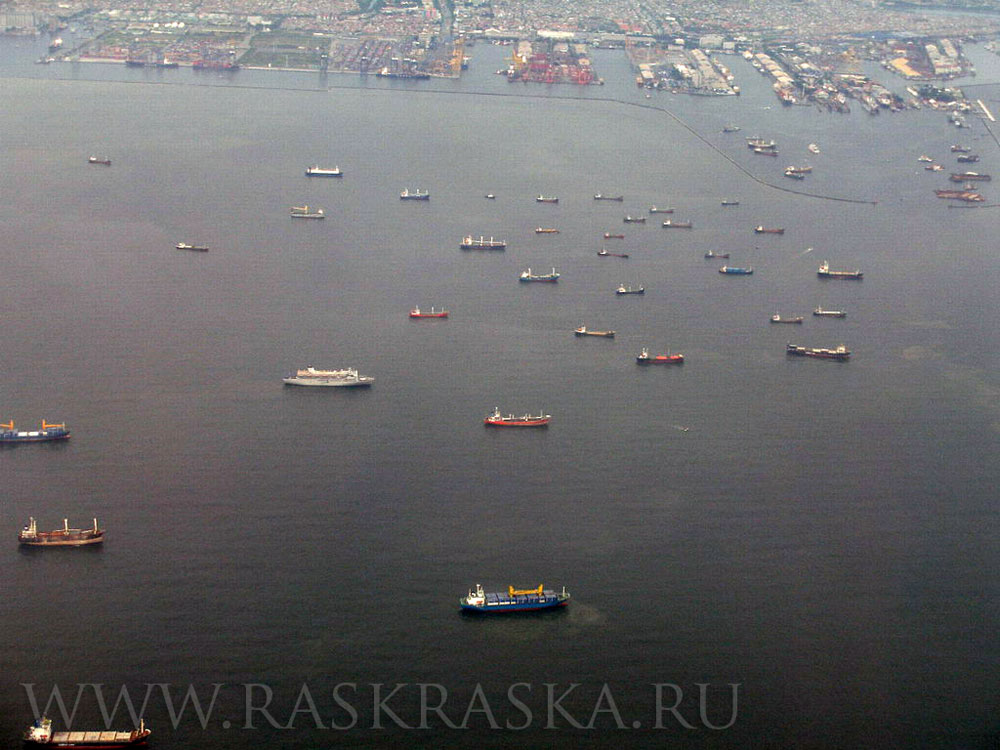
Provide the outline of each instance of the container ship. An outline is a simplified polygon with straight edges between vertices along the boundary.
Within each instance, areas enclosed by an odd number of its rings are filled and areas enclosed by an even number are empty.
[[[834,349],[824,348],[813,348],[788,344],[786,344],[786,352],[788,355],[830,359],[845,360],[850,357],[850,352],[844,345],[840,345]]]
[[[517,427],[522,428],[543,427],[548,425],[551,420],[551,415],[541,413],[537,416],[526,414],[519,417],[509,414],[505,416],[501,414],[499,408],[496,406],[494,412],[484,418],[484,423],[486,426],[499,427]]]
[[[29,431],[16,430],[13,420],[7,423],[0,423],[0,444],[15,443],[43,442],[65,440],[70,437],[70,431],[66,429],[65,424],[50,424],[43,420],[41,429]]]
[[[295,207],[291,207],[290,212],[291,218],[308,219],[325,219],[325,213],[323,209],[316,209],[306,205],[307,206]]]
[[[547,274],[533,274],[529,267],[527,270],[521,273],[519,278],[521,282],[557,282],[560,276],[553,267],[551,272]]]
[[[206,246],[197,245],[181,242],[180,242],[175,245],[175,249],[181,250],[185,250],[201,252],[208,252],[210,247]]]
[[[758,234],[784,234],[784,228],[770,228],[759,225],[754,228],[754,232]]]
[[[448,318],[449,314],[449,310],[436,310],[433,306],[430,311],[423,311],[418,307],[414,307],[409,313],[409,317],[413,319],[432,318]]]
[[[719,273],[729,275],[753,275],[753,267],[736,267],[725,265],[719,268]]]
[[[573,330],[576,336],[588,336],[612,338],[616,335],[614,330],[599,331],[595,330],[588,330],[586,326],[581,326]]]
[[[342,177],[343,173],[338,165],[332,169],[316,166],[308,167],[305,171],[305,175],[309,177]]]
[[[139,728],[129,731],[87,731],[53,732],[50,719],[43,717],[34,722],[24,733],[23,742],[25,748],[59,748],[63,750],[92,750],[145,747],[151,732],[140,719]]]
[[[304,369],[298,369],[295,374],[286,376],[283,380],[285,385],[298,386],[339,387],[367,387],[373,384],[375,378],[360,375],[358,370],[352,368],[337,370],[319,370],[312,367],[308,367]]]
[[[463,611],[482,613],[502,613],[525,612],[557,608],[567,606],[571,597],[564,587],[561,592],[545,590],[541,584],[537,589],[519,590],[509,586],[507,592],[485,592],[481,584],[477,584],[475,591],[470,590],[467,596],[460,599],[460,604]]]
[[[20,545],[27,546],[43,547],[52,546],[82,546],[102,543],[105,531],[99,527],[97,519],[93,518],[93,527],[86,529],[69,528],[68,519],[64,519],[64,528],[46,532],[38,532],[36,519],[30,516],[29,523],[19,532],[18,539]]]
[[[499,250],[504,250],[506,247],[506,242],[502,240],[498,240],[493,237],[486,238],[482,236],[475,238],[470,235],[463,238],[460,244],[460,248],[466,250],[476,249]]]
[[[650,355],[648,349],[643,348],[640,353],[636,358],[637,364],[683,364],[684,358],[682,354],[672,354]]]
[[[414,191],[410,191],[409,189],[404,189],[400,194],[400,200],[409,200],[428,201],[430,197],[429,191],[422,191],[418,189]]]
[[[817,274],[820,278],[828,278],[854,280],[860,280],[864,277],[861,270],[831,270],[828,261],[824,261],[818,269]]]

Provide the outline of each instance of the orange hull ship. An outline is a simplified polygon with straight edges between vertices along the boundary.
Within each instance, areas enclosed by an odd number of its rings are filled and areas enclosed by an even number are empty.
[[[429,312],[423,311],[418,307],[416,307],[410,311],[409,316],[411,319],[432,318],[447,318],[450,311],[444,310],[437,311],[433,306]]]

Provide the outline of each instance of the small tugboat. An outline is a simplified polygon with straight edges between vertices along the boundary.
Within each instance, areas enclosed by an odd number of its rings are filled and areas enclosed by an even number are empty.
[[[35,517],[29,517],[29,522],[21,531],[17,537],[20,545],[41,547],[50,546],[82,546],[102,543],[105,531],[99,527],[96,517],[93,520],[93,527],[86,529],[71,529],[68,525],[68,519],[64,519],[64,524],[63,528],[47,532],[38,532],[37,523]]]
[[[464,237],[460,244],[460,248],[464,250],[480,249],[491,250],[504,250],[506,247],[506,242],[502,240],[498,240],[493,237],[486,238],[482,235],[477,239],[470,235]]]
[[[23,747],[28,748],[59,748],[63,750],[108,750],[122,748],[145,747],[152,731],[145,727],[144,720],[140,719],[139,728],[128,731],[90,731],[52,732],[51,720],[46,717],[38,718],[23,734]]]
[[[547,426],[551,419],[551,415],[541,413],[537,416],[526,414],[517,418],[513,414],[501,415],[499,408],[496,406],[494,412],[483,419],[486,426],[501,427],[518,427],[522,428],[541,427]]]
[[[610,252],[605,249],[603,249],[599,251],[598,250],[597,255],[603,257],[612,257],[627,258],[630,256],[626,253],[618,253]]]
[[[88,158],[88,163],[98,165],[111,166],[112,163],[110,158],[94,156],[93,155]]]
[[[853,280],[861,280],[864,274],[859,270],[831,270],[828,261],[824,261],[818,269],[817,274],[820,278],[827,278]]]
[[[408,316],[412,319],[433,318],[448,318],[450,311],[444,310],[437,311],[433,306],[430,311],[431,312],[423,311],[418,307],[414,307],[410,312]]]
[[[400,200],[408,200],[429,201],[430,196],[429,191],[422,191],[418,189],[413,191],[405,188],[400,194]]]
[[[284,384],[293,386],[340,387],[367,387],[373,384],[375,378],[367,376],[361,376],[357,370],[351,368],[339,370],[320,370],[310,367],[299,369],[295,374],[286,376],[283,380]]]
[[[317,165],[316,166],[308,167],[305,171],[305,175],[309,177],[328,177],[333,178],[338,177],[342,177],[343,173],[337,165],[332,169],[326,168],[322,168]]]
[[[682,354],[676,354],[650,355],[647,348],[643,348],[640,353],[636,358],[637,364],[683,364],[684,358]]]
[[[665,220],[661,225],[665,228],[680,228],[691,229],[693,226],[692,222],[685,222],[669,220]]]
[[[805,319],[801,316],[787,318],[783,318],[780,314],[776,313],[770,317],[770,323],[785,324],[802,324]]]
[[[509,586],[507,592],[485,592],[481,584],[477,584],[475,591],[470,590],[467,596],[460,599],[460,604],[463,611],[479,613],[503,613],[526,612],[557,608],[567,606],[572,596],[563,587],[561,592],[545,590],[541,584],[537,589],[519,590]]]
[[[557,282],[560,276],[553,267],[551,273],[547,274],[533,274],[530,268],[520,274],[519,280],[522,282]]]
[[[560,198],[556,197],[547,197],[543,195],[538,195],[535,199],[536,202],[541,203],[558,204]]]
[[[601,200],[608,201],[623,202],[623,196],[606,196],[600,193],[594,195],[594,200]]]
[[[490,193],[485,195],[485,198],[489,200],[495,200],[495,194]]]
[[[719,269],[719,273],[729,275],[753,275],[753,267],[735,267],[724,265]]]
[[[35,442],[44,442],[69,439],[70,431],[65,428],[65,424],[50,424],[43,420],[41,429],[32,431],[16,431],[13,420],[7,423],[0,423],[0,444],[7,444]]]
[[[818,306],[813,312],[814,316],[841,318],[846,318],[846,312],[838,310],[825,310]]]
[[[761,225],[757,225],[753,231],[758,234],[784,234],[784,228],[768,228]]]
[[[847,360],[850,356],[850,352],[844,345],[840,345],[834,349],[822,348],[812,348],[788,344],[786,344],[786,353],[789,355],[841,360]]]
[[[626,215],[623,219],[623,223],[646,223],[646,217],[634,217],[630,215]]]
[[[291,207],[290,212],[291,218],[308,219],[325,219],[325,213],[323,209],[315,209],[307,206],[295,207]]]
[[[559,233],[559,229],[551,228],[538,227],[534,230],[536,234],[554,234]]]
[[[675,208],[671,207],[659,208],[655,206],[651,206],[649,210],[649,214],[672,214],[675,212]]]
[[[176,244],[175,248],[179,250],[185,250],[203,252],[208,252],[210,247],[204,246],[194,245],[182,242]]]
[[[616,335],[614,330],[601,331],[589,330],[585,326],[581,326],[573,330],[576,336],[592,336],[599,337],[612,338]]]
[[[624,239],[625,234],[614,234],[605,232],[603,236],[605,240],[606,239]]]
[[[704,254],[704,258],[709,259],[715,258],[726,259],[730,259],[730,253],[719,253],[709,250]]]
[[[811,143],[807,145],[807,150],[811,153],[816,154],[820,154],[820,149],[817,144]]]
[[[739,205],[739,200],[722,200],[720,204],[724,207],[730,207]]]

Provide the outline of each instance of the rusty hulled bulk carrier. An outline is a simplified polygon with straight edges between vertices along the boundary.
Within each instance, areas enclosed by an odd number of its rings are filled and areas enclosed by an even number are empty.
[[[141,719],[138,729],[122,731],[67,731],[53,732],[50,719],[43,717],[36,720],[24,733],[22,745],[26,748],[54,748],[88,750],[109,750],[124,748],[146,747],[151,732]]]
[[[97,519],[93,518],[93,528],[77,529],[68,527],[68,519],[64,519],[64,524],[63,528],[50,531],[38,531],[36,519],[30,516],[29,523],[21,531],[18,536],[19,544],[23,546],[44,547],[72,547],[99,544],[104,540],[104,529],[99,528]]]

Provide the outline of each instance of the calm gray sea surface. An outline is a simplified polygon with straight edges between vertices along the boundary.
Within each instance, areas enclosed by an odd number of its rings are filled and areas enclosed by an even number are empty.
[[[980,119],[957,131],[940,112],[833,115],[810,107],[780,108],[766,79],[733,57],[741,98],[644,97],[619,51],[595,54],[603,88],[513,86],[493,74],[510,48],[477,46],[463,81],[399,82],[249,70],[226,76],[93,65],[34,66],[47,40],[0,40],[0,352],[0,419],[66,421],[72,441],[0,450],[3,592],[0,598],[0,746],[13,746],[32,713],[22,682],[46,696],[54,683],[73,701],[77,683],[103,683],[111,704],[122,683],[141,701],[145,683],[170,683],[179,698],[191,683],[207,705],[215,682],[224,684],[205,730],[190,709],[175,730],[158,692],[145,710],[157,748],[472,747],[997,747],[1000,439],[997,209],[955,210],[932,195],[956,164],[948,146],[965,142],[981,155],[978,172],[997,172],[998,146]],[[574,599],[567,611],[525,618],[462,617],[457,599],[473,585],[567,587]],[[373,684],[407,683],[387,705],[408,725],[420,724],[418,683],[438,683],[450,693],[443,713],[470,729],[450,729],[432,712],[425,730],[373,729]],[[15,534],[31,515],[46,529],[99,517],[108,538],[102,550],[18,550]],[[377,380],[368,391],[283,388],[281,376],[303,366],[356,367]],[[547,430],[508,433],[482,427],[491,409],[553,414]],[[787,358],[785,343],[851,348],[849,363]],[[678,685],[689,730],[667,710],[656,730],[656,682]],[[245,719],[247,682],[270,685],[277,730],[259,712]],[[352,731],[320,730],[299,693],[306,683],[324,724],[350,722],[334,691],[359,714]],[[641,369],[634,360],[642,347],[685,354],[683,367]],[[468,233],[506,238],[506,252],[461,252],[457,243]],[[708,683],[707,721],[720,726],[730,720],[730,683],[740,684],[735,723],[715,732],[699,717],[698,684]],[[815,271],[821,261],[865,271],[863,282],[820,281]],[[755,268],[751,277],[723,277],[708,249]],[[743,143],[749,134],[778,139],[780,158],[754,156]],[[79,700],[78,729],[103,724],[92,691]],[[672,206],[694,229],[663,229],[649,206]],[[979,51],[980,85],[1000,82],[1000,58]],[[558,285],[519,284],[525,268],[562,273]],[[326,221],[290,221],[290,205],[325,207]],[[853,199],[857,204],[796,195],[757,182],[724,157],[777,187]],[[411,306],[449,308],[448,321],[407,319]],[[810,163],[815,171],[801,184],[781,176],[782,166]],[[310,164],[343,168],[342,180],[306,179]],[[574,338],[578,325],[617,330],[614,340]],[[498,720],[526,730],[490,729],[477,684]],[[429,203],[399,201],[402,188],[430,190]],[[802,326],[769,325],[772,313],[806,316]],[[587,729],[578,729],[549,703],[579,682],[560,706]],[[813,318],[815,306],[847,310],[845,320]],[[618,284],[645,285],[644,297],[616,297]],[[998,111],[997,86],[981,85],[976,93]],[[208,254],[175,251],[177,241],[211,245]],[[924,172],[921,153],[941,160],[945,173]],[[785,227],[784,235],[754,235],[756,224]],[[89,154],[111,156],[111,168],[87,165]],[[593,201],[593,193],[624,194],[623,203]],[[531,716],[507,699],[514,683]],[[625,213],[650,216],[645,225],[623,224]],[[559,205],[535,204],[538,193],[560,197]],[[597,257],[603,245],[630,258]]]

